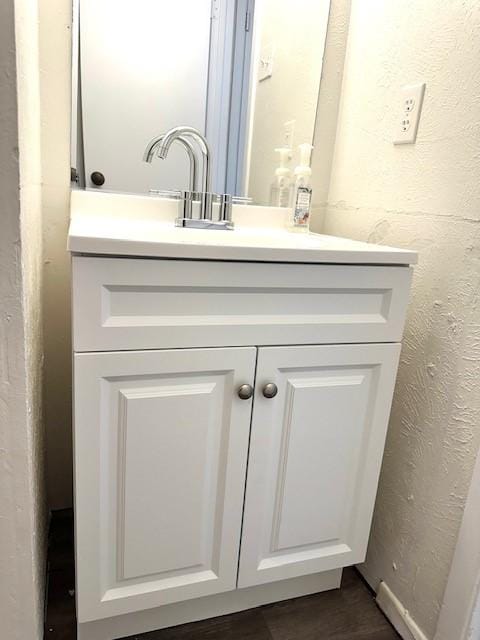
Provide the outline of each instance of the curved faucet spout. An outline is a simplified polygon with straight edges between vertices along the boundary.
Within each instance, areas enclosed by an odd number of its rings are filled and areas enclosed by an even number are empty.
[[[201,150],[203,157],[204,170],[203,171],[203,193],[208,193],[212,190],[210,186],[211,180],[211,153],[210,148],[206,139],[197,129],[189,126],[177,126],[166,132],[162,137],[162,141],[158,148],[158,156],[163,159],[166,158],[170,147],[174,140],[186,136],[195,139]]]
[[[189,190],[193,192],[198,189],[197,179],[198,171],[198,160],[191,141],[183,136],[175,137],[175,140],[184,147],[189,159]],[[151,163],[156,152],[158,149],[158,156],[162,158],[165,157],[160,155],[160,150],[163,144],[164,136],[163,134],[152,139],[148,144],[145,150],[143,158],[143,162]]]

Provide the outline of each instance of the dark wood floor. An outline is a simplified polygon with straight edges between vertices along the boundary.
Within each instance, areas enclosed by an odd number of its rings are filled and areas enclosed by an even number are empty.
[[[375,604],[373,596],[359,576],[352,568],[344,571],[341,589],[295,599],[209,620],[184,625],[173,628],[132,636],[131,640],[398,640],[398,636]],[[51,525],[49,555],[49,579],[47,621],[45,633],[45,640],[76,640],[74,595],[73,526],[71,512],[55,512]]]

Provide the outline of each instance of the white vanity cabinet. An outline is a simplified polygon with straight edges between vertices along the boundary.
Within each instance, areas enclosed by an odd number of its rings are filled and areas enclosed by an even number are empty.
[[[74,414],[77,607],[80,639],[105,640],[338,586],[342,567],[363,561],[366,550],[400,350],[411,276],[409,266],[263,263],[254,262],[173,260],[73,255]]]

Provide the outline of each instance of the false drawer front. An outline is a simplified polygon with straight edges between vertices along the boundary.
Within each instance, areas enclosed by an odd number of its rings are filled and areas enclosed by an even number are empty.
[[[365,266],[136,259],[75,256],[73,262],[74,351],[108,351],[157,348],[374,342],[396,342],[401,341],[411,279],[412,268],[401,266]]]

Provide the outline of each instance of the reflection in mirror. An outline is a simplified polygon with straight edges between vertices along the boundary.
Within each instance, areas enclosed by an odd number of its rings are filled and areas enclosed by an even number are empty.
[[[194,127],[207,138],[211,151],[211,183],[213,192],[248,197],[258,204],[272,203],[272,188],[276,169],[283,163],[288,181],[299,161],[299,144],[312,143],[329,9],[329,0],[177,0],[171,3],[152,0],[78,0],[79,43],[74,61],[74,75],[79,81],[74,85],[72,167],[80,185],[90,189],[143,193],[188,189],[190,174],[189,158],[181,144],[172,145],[165,160],[155,157],[149,165],[142,160],[149,140],[179,125]]]

